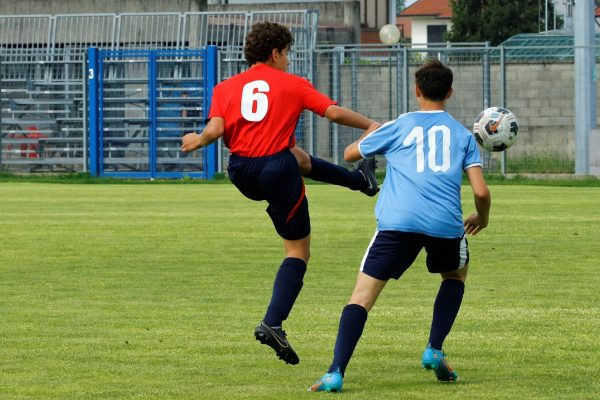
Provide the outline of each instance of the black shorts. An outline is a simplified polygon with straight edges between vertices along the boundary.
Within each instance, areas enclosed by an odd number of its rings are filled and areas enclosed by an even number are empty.
[[[381,280],[387,280],[391,278],[398,279],[411,266],[424,246],[427,253],[426,263],[430,273],[442,273],[457,270],[467,266],[469,259],[468,244],[465,236],[458,238],[439,238],[417,233],[394,231],[377,231],[367,249],[362,261],[360,270],[371,277]]]
[[[274,155],[263,157],[244,157],[231,154],[229,159],[228,172],[230,179],[243,195],[250,199],[257,201],[266,200],[269,204],[266,210],[270,217],[278,234],[283,238],[289,240],[297,240],[308,236],[310,232],[310,220],[304,184],[296,158],[288,149]]]

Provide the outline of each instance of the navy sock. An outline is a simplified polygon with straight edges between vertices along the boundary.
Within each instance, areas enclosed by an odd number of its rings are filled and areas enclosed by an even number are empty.
[[[360,190],[366,187],[367,183],[363,174],[357,171],[352,171],[322,159],[316,158],[310,155],[311,165],[312,168],[310,173],[305,176],[316,181],[324,182],[349,188],[352,190]]]
[[[270,327],[281,326],[283,321],[286,320],[303,285],[303,278],[307,268],[307,264],[303,260],[289,257],[284,259],[278,271],[274,282],[271,300],[266,312],[263,322]]]
[[[365,308],[357,304],[347,304],[344,308],[341,315],[337,338],[334,350],[334,356],[333,361],[328,371],[330,373],[339,370],[343,376],[355,348],[361,336],[367,319],[368,313]]]
[[[461,281],[453,279],[446,279],[441,284],[434,304],[433,313],[433,318],[430,332],[429,345],[435,349],[442,350],[442,346],[445,339],[452,327],[460,308],[464,292],[465,284]]]

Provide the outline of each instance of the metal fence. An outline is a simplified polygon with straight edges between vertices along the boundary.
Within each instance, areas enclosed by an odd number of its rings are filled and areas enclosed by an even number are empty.
[[[449,44],[430,45],[426,48],[394,46],[351,46],[325,47],[316,45],[317,15],[314,11],[255,12],[67,15],[43,16],[0,16],[0,168],[18,172],[41,171],[87,171],[87,108],[85,49],[92,46],[107,49],[195,49],[212,43],[220,48],[219,79],[225,79],[247,68],[243,55],[244,36],[255,21],[266,20],[286,24],[295,35],[294,51],[291,57],[290,72],[306,77],[320,90],[347,107],[380,121],[386,121],[417,108],[413,93],[413,73],[428,58],[439,58],[450,66],[455,73],[454,94],[448,104],[448,110],[468,128],[481,109],[490,106],[506,106],[516,114],[521,126],[516,144],[505,153],[484,153],[485,169],[492,173],[573,173],[575,161],[574,58],[571,46],[529,46],[493,48],[485,45]],[[343,164],[341,155],[344,147],[361,134],[357,130],[338,126],[307,111],[300,120],[296,133],[298,142],[314,155]],[[177,62],[165,63],[164,80],[175,82],[185,77]],[[590,140],[590,154],[600,155],[599,140]],[[221,169],[227,163],[227,149],[222,149]],[[595,46],[597,73],[600,49]]]
[[[192,153],[181,153],[181,137],[188,132],[198,132],[203,129],[213,88],[217,81],[217,46],[208,46],[201,50],[172,49],[168,50],[100,50],[91,47],[88,52],[89,112],[89,161],[90,171],[93,176],[104,176],[146,178],[177,178],[185,176],[211,179],[217,168],[217,144],[212,144]]]
[[[314,10],[287,10],[281,11],[231,12],[165,13],[80,14],[44,15],[0,15],[0,48],[9,49],[43,49],[52,54],[55,49],[66,47],[73,49],[85,49],[89,47],[96,47],[110,50],[129,49],[168,49],[199,48],[209,45],[216,45],[227,49],[232,58],[243,61],[243,55],[238,51],[243,45],[248,28],[258,21],[268,21],[280,23],[290,28],[295,36],[297,47],[301,49],[313,48],[316,40],[318,12]]]
[[[394,119],[401,113],[416,110],[418,106],[414,94],[414,72],[427,58],[438,58],[451,67],[454,73],[454,93],[447,105],[449,112],[469,130],[480,111],[490,106],[504,106],[510,108],[518,118],[520,128],[516,144],[504,153],[489,153],[482,150],[486,171],[492,173],[574,173],[575,153],[575,108],[573,47],[565,48],[564,54],[553,54],[543,58],[538,57],[546,48],[495,48],[484,46],[464,46],[448,47],[411,48],[396,46],[360,46],[318,47],[315,52],[315,70],[313,81],[317,88],[345,106],[381,122]],[[317,118],[300,143],[314,154],[342,164],[343,148],[360,135],[360,131],[328,123]],[[591,140],[589,152],[598,159],[600,151],[597,141]],[[600,47],[596,47],[596,71],[600,69]],[[535,60],[528,56],[537,50]],[[596,79],[596,94],[600,95]]]
[[[292,10],[267,12],[103,14],[0,16],[0,168],[16,172],[87,171],[88,166],[86,68],[86,49],[94,47],[110,50],[198,49],[212,44],[221,48],[220,76],[224,79],[246,68],[243,53],[244,40],[249,28],[256,22],[265,20],[282,23],[291,29],[295,37],[295,48],[299,51],[292,60],[291,71],[305,76],[313,69],[310,49],[315,47],[318,14],[314,10]],[[160,73],[166,87],[169,83],[178,84],[186,78],[182,60],[161,63]],[[142,67],[131,65],[127,69],[131,78],[137,73],[139,79],[147,79],[147,73]],[[112,68],[111,73],[118,73],[118,68]],[[181,110],[169,110],[180,115]]]

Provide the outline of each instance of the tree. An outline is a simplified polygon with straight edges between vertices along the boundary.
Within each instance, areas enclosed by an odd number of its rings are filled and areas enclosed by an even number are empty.
[[[396,15],[399,15],[405,8],[405,0],[396,0]]]
[[[448,35],[448,40],[456,42],[481,42],[488,41],[493,45],[497,45],[515,34],[539,32],[544,22],[546,1],[534,0],[450,0],[453,12],[452,23],[452,28]],[[548,10],[549,20],[553,20],[554,16],[553,2],[548,1],[549,6]],[[559,19],[559,24],[563,23]]]

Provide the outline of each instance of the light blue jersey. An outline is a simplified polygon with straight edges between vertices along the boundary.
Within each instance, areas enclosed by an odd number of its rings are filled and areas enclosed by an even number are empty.
[[[457,238],[464,234],[461,203],[461,184],[463,171],[469,168],[482,165],[480,155],[473,135],[463,126],[445,111],[419,111],[401,115],[398,119],[387,123],[360,141],[358,148],[363,157],[368,158],[379,154],[384,155],[387,160],[386,176],[375,208],[375,212],[379,231],[389,230],[421,233],[436,237],[447,238]]]

